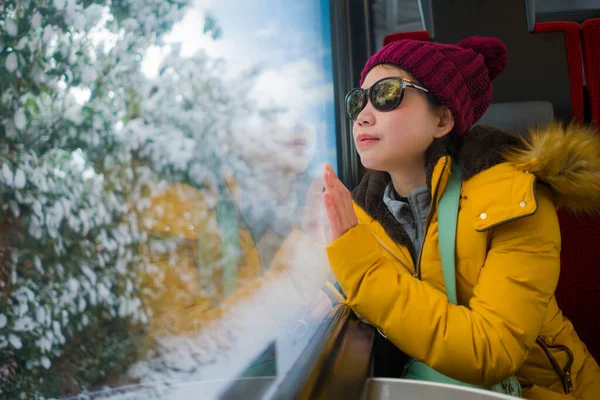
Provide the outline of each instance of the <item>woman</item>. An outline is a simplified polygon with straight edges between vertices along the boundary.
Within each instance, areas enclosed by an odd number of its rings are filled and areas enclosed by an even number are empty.
[[[361,75],[361,88],[351,91],[346,98],[347,112],[353,121],[353,137],[364,166],[370,170],[351,196],[329,167],[324,174],[326,192],[324,198],[332,241],[327,249],[332,270],[347,297],[347,303],[410,357],[449,377],[470,384],[490,386],[516,374],[526,398],[600,398],[600,369],[560,310],[554,296],[560,269],[560,237],[556,205],[597,212],[599,202],[600,141],[584,128],[553,126],[546,132],[532,132],[526,142],[492,127],[471,127],[484,114],[492,99],[492,80],[504,70],[507,61],[505,44],[494,38],[471,37],[453,45],[407,40],[390,43],[369,59]],[[443,277],[438,238],[438,203],[452,173],[460,168],[462,176],[455,250],[458,305],[449,304]]]
[[[307,313],[306,309],[317,308],[318,314],[327,312],[341,297],[336,289],[326,281],[328,271],[325,254],[303,251],[307,246],[314,249],[310,236],[316,240],[318,235],[310,226],[318,212],[322,184],[309,188],[311,176],[310,166],[315,154],[317,137],[316,128],[293,113],[280,111],[273,116],[237,121],[233,144],[242,155],[245,169],[241,167],[224,177],[221,191],[213,184],[201,189],[184,183],[173,183],[155,193],[150,199],[150,205],[141,218],[142,229],[148,236],[141,249],[146,268],[142,280],[142,291],[145,295],[144,306],[150,315],[149,322],[150,338],[165,337],[197,337],[200,332],[216,332],[213,336],[230,337],[220,327],[227,325],[225,317],[248,303],[251,298],[264,296],[263,310],[256,311],[251,323],[255,325],[278,326],[297,322],[296,313]],[[242,331],[239,325],[228,324],[231,331]]]

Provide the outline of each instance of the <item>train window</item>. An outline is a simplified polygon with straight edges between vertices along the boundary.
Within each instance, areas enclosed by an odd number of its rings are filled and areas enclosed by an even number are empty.
[[[0,398],[107,398],[117,394],[153,398],[218,393],[234,377],[254,378],[269,383],[289,369],[320,324],[330,317],[337,296],[321,246],[315,246],[325,233],[321,224],[320,163],[337,164],[329,1],[276,0],[238,1],[170,0],[57,0],[42,2],[24,1],[0,3],[0,263]]]
[[[600,2],[597,0],[574,0],[566,2],[558,0],[535,0],[536,14],[536,22],[563,21],[571,21],[581,23],[588,19],[600,17]]]

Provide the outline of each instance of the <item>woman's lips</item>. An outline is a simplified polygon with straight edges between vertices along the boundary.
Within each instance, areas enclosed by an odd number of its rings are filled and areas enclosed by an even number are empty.
[[[380,139],[377,137],[365,134],[359,134],[357,137],[357,143],[359,147],[363,147],[368,146],[374,143]]]
[[[297,148],[302,148],[307,146],[309,141],[303,138],[297,138],[292,141],[293,146]]]

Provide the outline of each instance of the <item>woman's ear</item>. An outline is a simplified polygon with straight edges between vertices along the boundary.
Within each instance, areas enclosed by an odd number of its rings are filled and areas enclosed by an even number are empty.
[[[440,138],[444,136],[450,132],[454,127],[455,122],[451,112],[448,107],[444,106],[439,109],[438,114],[438,118],[439,116],[435,138]]]

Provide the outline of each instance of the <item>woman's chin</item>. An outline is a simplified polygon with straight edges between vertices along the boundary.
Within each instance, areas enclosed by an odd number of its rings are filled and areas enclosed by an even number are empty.
[[[308,167],[310,163],[311,159],[310,157],[306,157],[296,156],[297,157],[292,157],[284,159],[280,159],[278,164],[277,162],[277,167],[283,170],[291,173],[298,174],[304,172]]]
[[[373,157],[358,154],[360,155],[361,163],[366,169],[381,171],[385,170],[383,165],[382,164],[379,160],[373,159]]]

